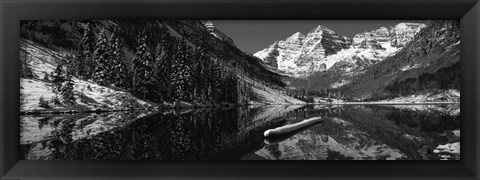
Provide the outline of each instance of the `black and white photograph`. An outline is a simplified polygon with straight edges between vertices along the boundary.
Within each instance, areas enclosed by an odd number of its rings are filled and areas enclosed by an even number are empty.
[[[19,70],[20,76],[20,159],[25,160],[460,160],[460,84],[461,80],[460,51],[460,22],[456,20],[166,20],[142,19],[116,20],[20,20]]]

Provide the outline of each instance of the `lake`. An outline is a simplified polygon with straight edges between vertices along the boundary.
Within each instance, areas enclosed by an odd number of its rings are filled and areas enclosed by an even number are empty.
[[[460,104],[445,104],[443,105],[272,105],[251,108],[207,109],[195,109],[177,111],[131,112],[21,116],[20,146],[22,159],[33,160],[391,160],[460,160],[459,146],[460,142]],[[265,130],[299,122],[310,117],[322,117],[322,121],[272,139],[266,139],[263,135]]]

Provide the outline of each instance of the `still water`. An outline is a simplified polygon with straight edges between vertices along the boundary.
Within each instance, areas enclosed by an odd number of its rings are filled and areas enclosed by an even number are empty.
[[[21,117],[21,134],[20,141],[22,158],[29,160],[383,160],[387,159],[406,160],[457,160],[461,157],[459,152],[460,132],[460,109],[458,104],[448,105],[346,105],[333,106],[319,105],[295,106],[265,106],[253,108],[210,109],[156,112],[123,112],[92,114],[25,116]],[[310,117],[322,117],[323,121],[273,139],[264,139],[263,132],[268,129],[299,122]]]

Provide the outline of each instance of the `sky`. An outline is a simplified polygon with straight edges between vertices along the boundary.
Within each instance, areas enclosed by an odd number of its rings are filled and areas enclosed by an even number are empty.
[[[426,23],[426,20],[211,20],[218,29],[233,39],[237,47],[252,54],[263,49],[278,40],[284,40],[288,37],[297,32],[299,32],[305,35],[320,24],[334,31],[338,34],[352,38],[356,34],[361,32],[374,30],[383,27],[388,27],[393,26],[401,22],[415,22]]]

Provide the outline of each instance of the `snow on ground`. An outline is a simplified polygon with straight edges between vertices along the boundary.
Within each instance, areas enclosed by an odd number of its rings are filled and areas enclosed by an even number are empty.
[[[117,110],[144,109],[156,106],[156,104],[141,100],[126,92],[116,89],[99,85],[89,81],[73,78],[74,84],[74,96],[76,99],[76,104],[72,105],[64,104],[55,104],[51,101],[54,97],[58,97],[61,103],[62,99],[60,94],[53,92],[53,87],[51,82],[43,80],[45,73],[50,74],[54,69],[63,56],[63,53],[50,49],[46,48],[39,44],[32,41],[21,39],[21,48],[25,49],[28,53],[27,61],[38,79],[30,79],[20,78],[20,92],[21,112],[36,112],[40,111],[45,112],[72,111],[83,111],[102,110],[106,111]],[[50,108],[44,108],[39,106],[39,100],[42,96],[49,104]]]
[[[281,93],[280,91],[276,91],[265,86],[266,87],[253,87],[253,91],[259,96],[260,96],[262,100],[261,103],[270,104],[305,104],[305,102],[298,100],[294,98]]]
[[[253,88],[253,90],[261,100],[259,103],[268,104],[305,104],[305,102],[299,100],[289,96],[285,94],[285,92],[278,90],[273,89],[262,84],[254,81],[248,78],[245,78],[246,81],[253,84],[252,90]]]
[[[460,137],[460,130],[455,130],[451,132],[453,133],[455,137]]]
[[[45,73],[49,74],[54,71],[54,69],[59,60],[64,57],[64,53],[52,50],[32,41],[24,39],[20,39],[20,47],[26,51],[27,53],[26,57],[30,67],[32,68],[34,74],[39,78],[43,79]]]
[[[458,104],[445,106],[441,106],[437,104],[428,104],[426,105],[389,105],[392,107],[399,109],[404,109],[414,111],[421,111],[432,112],[445,113],[454,116],[459,115],[460,111],[460,105]]]
[[[460,154],[460,142],[456,142],[452,143],[448,143],[444,145],[440,145],[436,147],[436,149],[432,152],[437,153],[447,153],[456,154]]]
[[[412,95],[397,97],[396,98],[379,101],[380,102],[385,102],[412,103],[433,102],[460,102],[460,92],[459,90],[451,89],[453,90],[442,91],[444,92],[429,93],[425,93]]]
[[[423,138],[422,137],[418,137],[413,135],[408,134],[404,134],[403,137],[408,139],[411,140],[419,141],[423,141]]]
[[[336,82],[329,87],[334,88],[338,88],[347,84],[351,82],[347,80],[341,80],[340,82]]]
[[[324,104],[342,104],[347,103],[341,99],[330,98],[322,97],[314,97],[314,101],[315,103]]]
[[[434,111],[447,112],[452,115],[458,115],[460,112],[459,103],[460,105],[460,92],[457,90],[449,90],[444,92],[436,93],[427,93],[412,95],[397,97],[395,98],[376,101],[354,102],[348,102],[341,99],[328,98],[322,97],[315,97],[314,100],[316,104],[349,104],[356,105],[354,104],[362,105],[366,105],[370,104],[377,105],[387,105],[402,109],[419,110]],[[438,106],[443,104],[454,104],[457,106]]]
[[[412,65],[408,65],[404,67],[403,67],[399,70],[403,71],[406,71],[412,69],[418,68],[422,65],[418,64],[414,64]]]
[[[88,111],[101,110],[105,111],[120,110],[143,109],[153,108],[156,104],[147,102],[139,99],[128,93],[110,88],[98,85],[94,83],[74,78],[75,85],[74,86],[74,96],[76,100],[76,104],[72,105],[68,104],[56,104],[52,102],[53,97],[58,97],[61,103],[62,102],[62,98],[60,94],[53,92],[52,83],[40,80],[32,79],[27,79],[21,78],[20,87],[21,95],[20,99],[21,103],[20,111],[27,112],[49,111],[53,112],[64,111],[69,111],[73,110],[78,111]],[[40,97],[42,97],[49,102],[49,108],[40,107],[39,102]]]

